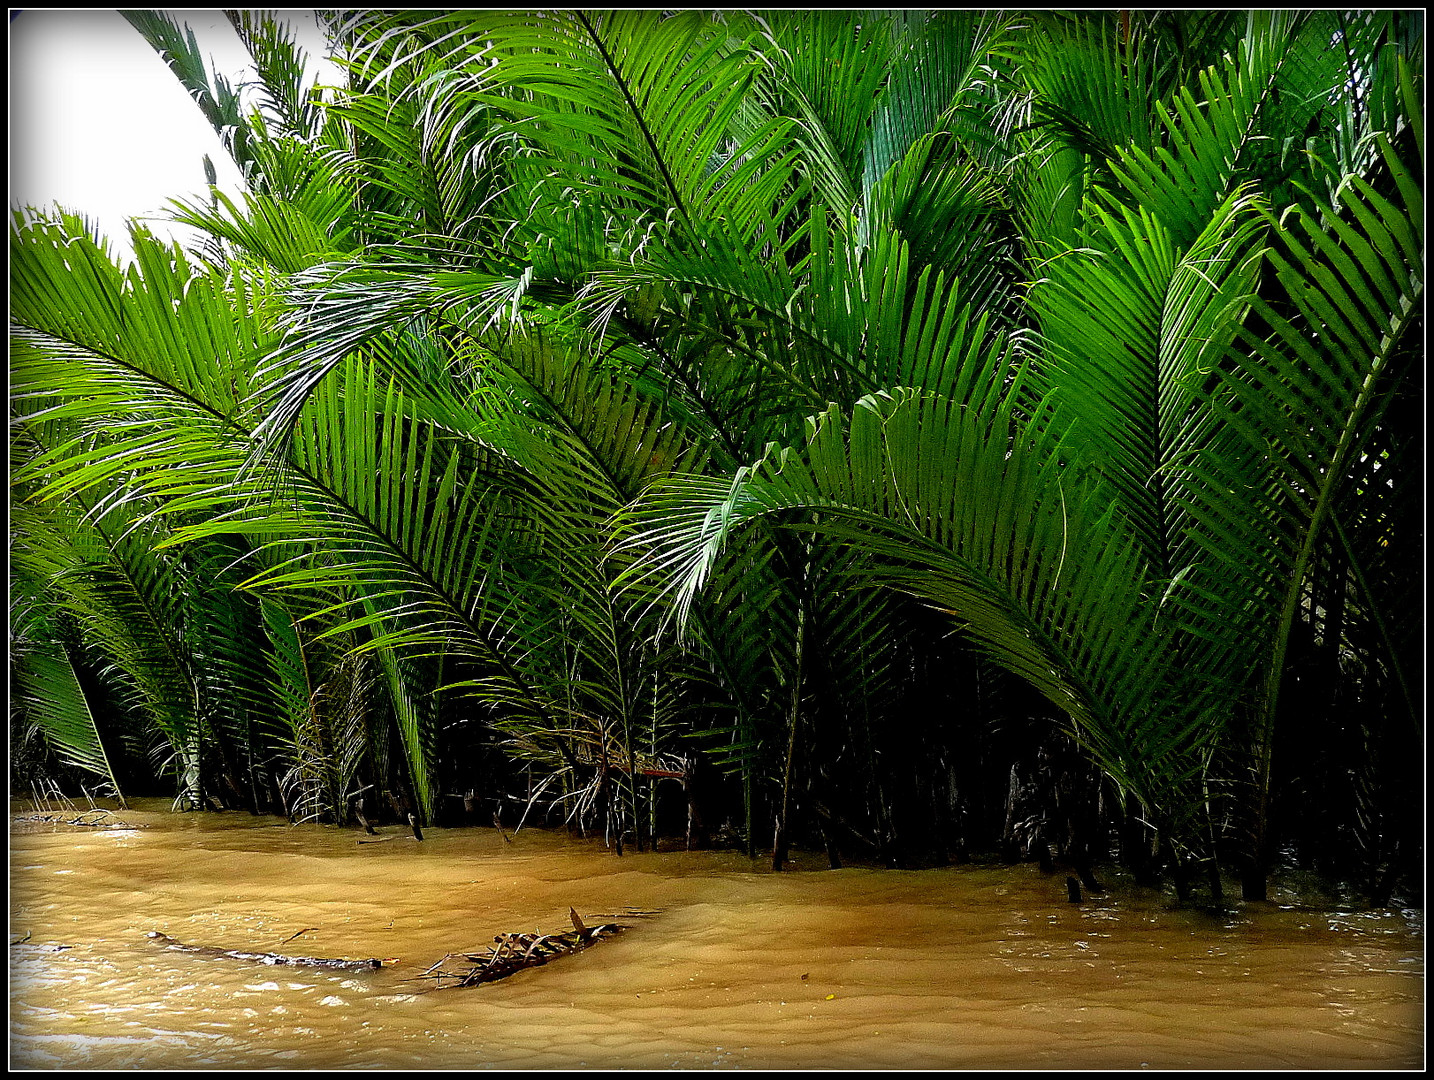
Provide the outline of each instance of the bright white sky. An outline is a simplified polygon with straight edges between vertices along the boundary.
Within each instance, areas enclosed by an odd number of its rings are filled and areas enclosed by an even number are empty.
[[[96,221],[121,253],[128,257],[126,217],[161,215],[171,196],[203,196],[207,191],[202,160],[207,152],[216,165],[220,187],[236,198],[241,186],[238,171],[206,119],[150,45],[115,11],[22,9],[18,16],[10,9],[10,207],[48,207],[57,202]],[[166,10],[176,21],[190,25],[207,60],[234,85],[252,77],[245,50],[219,10]],[[322,54],[322,39],[309,11],[283,11],[279,15],[298,28],[300,43],[314,59]],[[160,220],[148,222],[153,231],[187,241],[191,231]]]

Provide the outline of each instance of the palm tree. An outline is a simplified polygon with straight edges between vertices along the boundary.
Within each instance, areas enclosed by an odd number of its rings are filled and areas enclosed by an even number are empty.
[[[1422,302],[1416,157],[1399,157],[1384,137],[1380,156],[1336,182],[1341,204],[1291,208],[1283,228],[1244,177],[1242,152],[1263,133],[1264,108],[1329,28],[1316,21],[1294,35],[1281,20],[1252,18],[1230,79],[1201,73],[1200,96],[1179,87],[1168,113],[1114,107],[1095,112],[1100,123],[1148,125],[1104,131],[1052,96],[1111,90],[1078,63],[1105,29],[1079,22],[1064,27],[1077,47],[1057,51],[1058,36],[1040,38],[1023,70],[1059,134],[1026,150],[1044,172],[1065,157],[1076,158],[1064,182],[1090,184],[1091,193],[1045,221],[1046,200],[1029,202],[1020,231],[1037,274],[1025,300],[1034,323],[1022,392],[991,408],[938,381],[891,390],[823,416],[803,445],[776,449],[725,489],[696,499],[682,487],[653,496],[641,539],[667,550],[662,560],[682,598],[700,588],[724,542],[744,523],[799,507],[820,513],[807,527],[846,539],[879,559],[874,576],[950,610],[1006,666],[1020,673],[1071,716],[1075,735],[1150,816],[1177,854],[1214,856],[1220,796],[1233,797],[1246,816],[1246,897],[1263,898],[1274,719],[1290,631],[1308,587],[1311,561],[1345,488],[1354,460],[1366,460],[1388,402],[1418,347],[1406,336]],[[1385,70],[1384,94],[1397,95],[1397,77]],[[1261,285],[1262,243],[1274,268]],[[1417,101],[1402,105],[1417,131]],[[1374,194],[1378,174],[1392,197]],[[1163,140],[1148,129],[1162,115]],[[1361,234],[1375,219],[1389,230]]]
[[[1421,34],[1407,15],[1224,13],[801,15],[455,11],[325,17],[345,83],[322,105],[302,88],[303,55],[276,21],[248,12],[231,17],[260,74],[260,108],[247,111],[175,23],[155,13],[130,15],[203,106],[248,178],[244,199],[176,204],[176,216],[211,236],[198,262],[137,237],[140,268],[124,276],[74,218],[18,223],[12,331],[24,477],[52,534],[80,515],[124,540],[111,556],[185,579],[203,617],[150,607],[194,701],[245,703],[197,724],[195,774],[262,775],[300,813],[342,820],[362,778],[396,789],[424,819],[440,813],[462,725],[471,714],[574,820],[644,844],[674,778],[701,776],[694,759],[734,769],[748,844],[773,820],[775,867],[795,829],[864,834],[897,862],[896,789],[921,770],[910,749],[949,737],[907,719],[902,703],[931,695],[911,603],[933,607],[966,645],[956,672],[1000,667],[1034,687],[1172,859],[1182,893],[1201,862],[1218,890],[1221,857],[1241,862],[1247,896],[1260,896],[1280,825],[1276,792],[1292,674],[1319,649],[1341,659],[1344,693],[1379,710],[1355,789],[1372,862],[1388,866],[1401,803],[1368,772],[1413,744],[1417,621],[1399,551],[1416,543],[1419,460],[1404,438],[1422,315]],[[245,652],[225,668],[193,634],[220,612]],[[86,640],[137,668],[139,652],[92,631]],[[198,689],[193,672],[228,672],[232,693]]]

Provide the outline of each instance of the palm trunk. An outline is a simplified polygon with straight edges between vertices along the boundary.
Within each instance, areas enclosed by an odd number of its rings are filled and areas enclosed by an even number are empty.
[[[775,829],[772,863],[772,870],[780,871],[787,860],[789,847],[789,837],[788,832],[792,785],[794,775],[804,671],[804,651],[806,631],[806,606],[800,605],[798,611],[798,620],[795,655],[795,670],[793,675],[789,721],[789,737],[783,779],[781,803]]]

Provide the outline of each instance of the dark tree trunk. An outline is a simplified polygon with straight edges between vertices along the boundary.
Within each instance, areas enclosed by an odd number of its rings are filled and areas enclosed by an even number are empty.
[[[781,871],[788,859],[789,849],[783,814],[779,814],[775,819],[774,826],[774,836],[771,868],[775,871]],[[784,800],[783,812],[786,809]]]
[[[1137,884],[1147,888],[1158,888],[1161,881],[1159,866],[1147,828],[1140,819],[1140,809],[1137,801],[1132,797],[1127,800],[1120,819],[1119,836],[1121,862],[1134,874]]]
[[[687,850],[704,849],[711,846],[710,830],[703,807],[704,794],[706,785],[706,764],[700,755],[694,755],[688,759],[682,782],[688,805]]]
[[[1193,897],[1193,890],[1191,882],[1191,872],[1189,863],[1177,856],[1173,861],[1172,876],[1178,900],[1182,903],[1188,903]]]
[[[1372,885],[1369,897],[1370,907],[1387,907],[1390,903],[1393,890],[1398,879],[1400,843],[1396,840],[1388,862],[1382,873],[1377,875]]]
[[[1246,861],[1241,870],[1241,879],[1242,899],[1248,902],[1263,902],[1268,900],[1268,877],[1266,868],[1261,860],[1252,857]]]
[[[830,869],[842,869],[842,862],[831,824],[828,820],[823,817],[819,821],[819,827],[826,852]]]
[[[1213,858],[1207,863],[1207,871],[1212,903],[1219,905],[1223,904],[1225,899],[1219,861]]]

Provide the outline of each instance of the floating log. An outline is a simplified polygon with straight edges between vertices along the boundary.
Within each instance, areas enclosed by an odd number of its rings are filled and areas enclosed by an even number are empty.
[[[493,945],[481,951],[447,954],[416,977],[437,979],[441,988],[443,979],[453,980],[462,988],[500,980],[521,971],[582,950],[599,940],[613,935],[626,928],[621,924],[604,924],[588,927],[574,909],[569,908],[573,931],[552,934],[532,933],[506,933],[495,936]]]
[[[152,931],[146,934],[147,938],[169,950],[178,951],[215,958],[231,959],[268,965],[308,967],[347,971],[365,971],[378,969],[385,965],[385,961],[378,959],[357,960],[290,956],[273,953],[226,950],[215,947],[181,943],[160,932]]]

